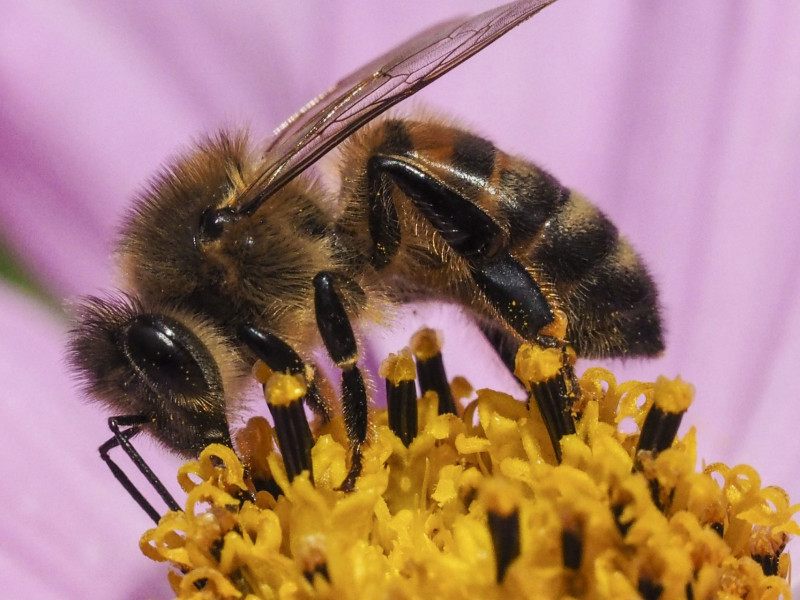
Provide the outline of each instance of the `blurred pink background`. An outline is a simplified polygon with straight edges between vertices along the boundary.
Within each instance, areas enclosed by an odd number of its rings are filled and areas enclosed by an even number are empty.
[[[664,358],[613,366],[620,377],[680,376],[696,385],[697,398],[683,424],[697,426],[701,459],[755,464],[767,484],[778,484],[800,499],[798,416],[800,345],[800,207],[800,4],[789,0],[761,3],[696,1],[562,0],[422,92],[413,101],[453,115],[510,152],[525,155],[588,196],[610,216],[641,252],[660,287],[668,335]],[[289,114],[343,75],[421,29],[440,20],[489,8],[490,2],[456,1],[285,3],[108,3],[87,0],[18,3],[0,10],[0,232],[24,262],[57,297],[67,299],[113,286],[112,246],[116,228],[134,193],[163,161],[194,138],[221,125],[246,125],[263,138]],[[167,594],[163,568],[138,555],[137,540],[149,523],[96,459],[96,447],[108,437],[103,412],[80,402],[60,362],[65,319],[16,291],[5,287],[0,294],[0,372],[9,392],[0,412],[7,427],[0,448],[13,459],[0,496],[0,575],[13,575],[22,596],[134,598]],[[375,354],[396,350],[422,321],[446,330],[445,351],[450,376],[465,372],[478,388],[505,377],[491,358],[484,369],[473,359],[486,345],[456,312],[438,308],[404,318],[401,331],[370,333],[370,345]],[[155,448],[150,454],[165,479],[173,479],[174,465]],[[47,505],[31,505],[29,498],[48,498]]]

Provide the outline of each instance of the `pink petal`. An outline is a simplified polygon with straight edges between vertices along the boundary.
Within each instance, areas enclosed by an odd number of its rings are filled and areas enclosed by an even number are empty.
[[[0,288],[0,338],[3,342],[0,358],[0,377],[4,389],[2,409],[4,432],[0,439],[0,455],[4,456],[3,484],[0,488],[0,567],[6,598],[125,598],[169,595],[164,566],[150,562],[139,552],[138,538],[151,525],[146,516],[125,493],[99,458],[96,448],[111,436],[106,426],[107,416],[100,409],[85,404],[78,396],[64,364],[63,347],[65,328],[62,319],[4,286]],[[176,462],[151,451],[146,454],[156,471],[165,474],[165,481],[175,489]],[[114,454],[125,469],[129,464],[121,454]]]
[[[664,359],[614,366],[619,375],[651,379],[659,373],[682,376],[697,385],[697,400],[685,421],[699,428],[700,456],[709,461],[748,462],[760,469],[766,483],[780,484],[800,499],[796,462],[800,441],[791,428],[798,421],[800,384],[795,374],[800,326],[798,294],[800,112],[800,5],[789,2],[751,4],[701,3],[682,0],[656,4],[629,2],[558,3],[418,96],[422,100],[492,136],[499,146],[540,162],[567,184],[582,190],[613,218],[645,257],[661,287],[669,344]],[[263,136],[291,112],[343,74],[431,22],[488,7],[487,2],[408,2],[396,8],[377,3],[308,5],[105,3],[87,0],[82,3],[20,3],[6,10],[0,26],[0,173],[0,231],[54,290],[68,294],[91,292],[111,282],[110,250],[114,230],[133,193],[165,157],[197,134],[223,123],[249,122]],[[416,320],[447,330],[445,354],[452,376],[472,362],[458,354],[482,343],[476,335],[463,337],[438,310]],[[374,348],[395,350],[407,342],[408,330],[382,341],[376,333]],[[478,385],[487,385],[495,373],[466,373]],[[90,439],[88,456],[107,432],[100,428]]]

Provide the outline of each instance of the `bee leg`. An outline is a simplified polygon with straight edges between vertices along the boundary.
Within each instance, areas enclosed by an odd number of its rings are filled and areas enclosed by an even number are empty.
[[[362,467],[361,449],[367,438],[368,424],[368,405],[366,389],[363,377],[357,365],[358,353],[357,345],[352,326],[341,301],[335,289],[333,274],[326,272],[319,272],[314,278],[313,282],[315,293],[315,308],[317,324],[322,340],[331,359],[342,371],[342,400],[345,428],[352,447],[352,460],[351,469],[341,487],[345,490],[352,490]]]
[[[401,236],[399,219],[396,207],[391,198],[391,179],[382,173],[380,163],[374,160],[370,160],[367,165],[368,205],[368,227],[372,242],[371,263],[375,268],[379,270],[387,266],[398,252],[400,247]]]
[[[332,417],[332,412],[330,407],[319,389],[317,371],[312,367],[307,366],[297,353],[285,342],[270,332],[264,331],[251,326],[242,326],[239,330],[239,337],[273,372],[303,375],[306,379],[308,388],[304,401],[318,417],[322,419],[322,423],[329,423]]]
[[[527,270],[507,249],[507,236],[500,226],[474,203],[459,192],[427,173],[410,159],[402,156],[374,155],[369,161],[368,170],[389,176],[455,251],[468,262],[473,279],[489,303],[509,326],[525,340],[536,341],[540,331],[555,320],[555,315],[539,285]]]
[[[304,404],[313,396],[321,403],[318,390],[313,380],[313,375],[299,356],[289,345],[275,335],[251,326],[242,326],[239,331],[239,336],[254,353],[261,360],[275,373],[303,376],[309,383],[305,394],[302,398],[280,398],[267,395],[267,402],[274,421],[276,436],[289,480],[293,480],[295,476],[304,471],[309,471],[313,483],[313,467],[311,457],[311,451],[314,441],[304,410]]]
[[[107,464],[115,478],[152,520],[157,524],[160,519],[160,515],[152,505],[142,494],[128,477],[109,455],[110,450],[118,446],[122,448],[145,478],[151,485],[171,511],[181,511],[180,506],[130,442],[131,438],[141,431],[142,426],[150,422],[148,417],[140,415],[109,417],[108,424],[114,436],[98,448],[102,460]]]

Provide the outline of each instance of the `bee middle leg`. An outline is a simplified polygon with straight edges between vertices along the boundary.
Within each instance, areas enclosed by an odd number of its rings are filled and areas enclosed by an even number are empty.
[[[344,490],[352,490],[362,468],[362,455],[361,450],[367,438],[369,418],[368,401],[364,379],[357,365],[358,349],[352,326],[339,296],[334,286],[334,276],[327,272],[320,272],[314,277],[315,307],[317,326],[327,351],[336,366],[342,370],[342,401],[345,429],[352,448],[352,460],[350,470],[341,487]]]

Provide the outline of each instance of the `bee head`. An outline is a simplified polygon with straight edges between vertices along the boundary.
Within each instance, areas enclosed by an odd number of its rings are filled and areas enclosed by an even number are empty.
[[[231,445],[226,410],[226,396],[236,385],[235,353],[215,330],[201,320],[168,310],[147,311],[138,300],[125,296],[111,299],[87,298],[77,311],[78,322],[69,336],[69,360],[88,397],[103,403],[119,415],[145,415],[152,423],[146,428],[164,445],[181,455],[194,455],[207,444],[216,442]]]

